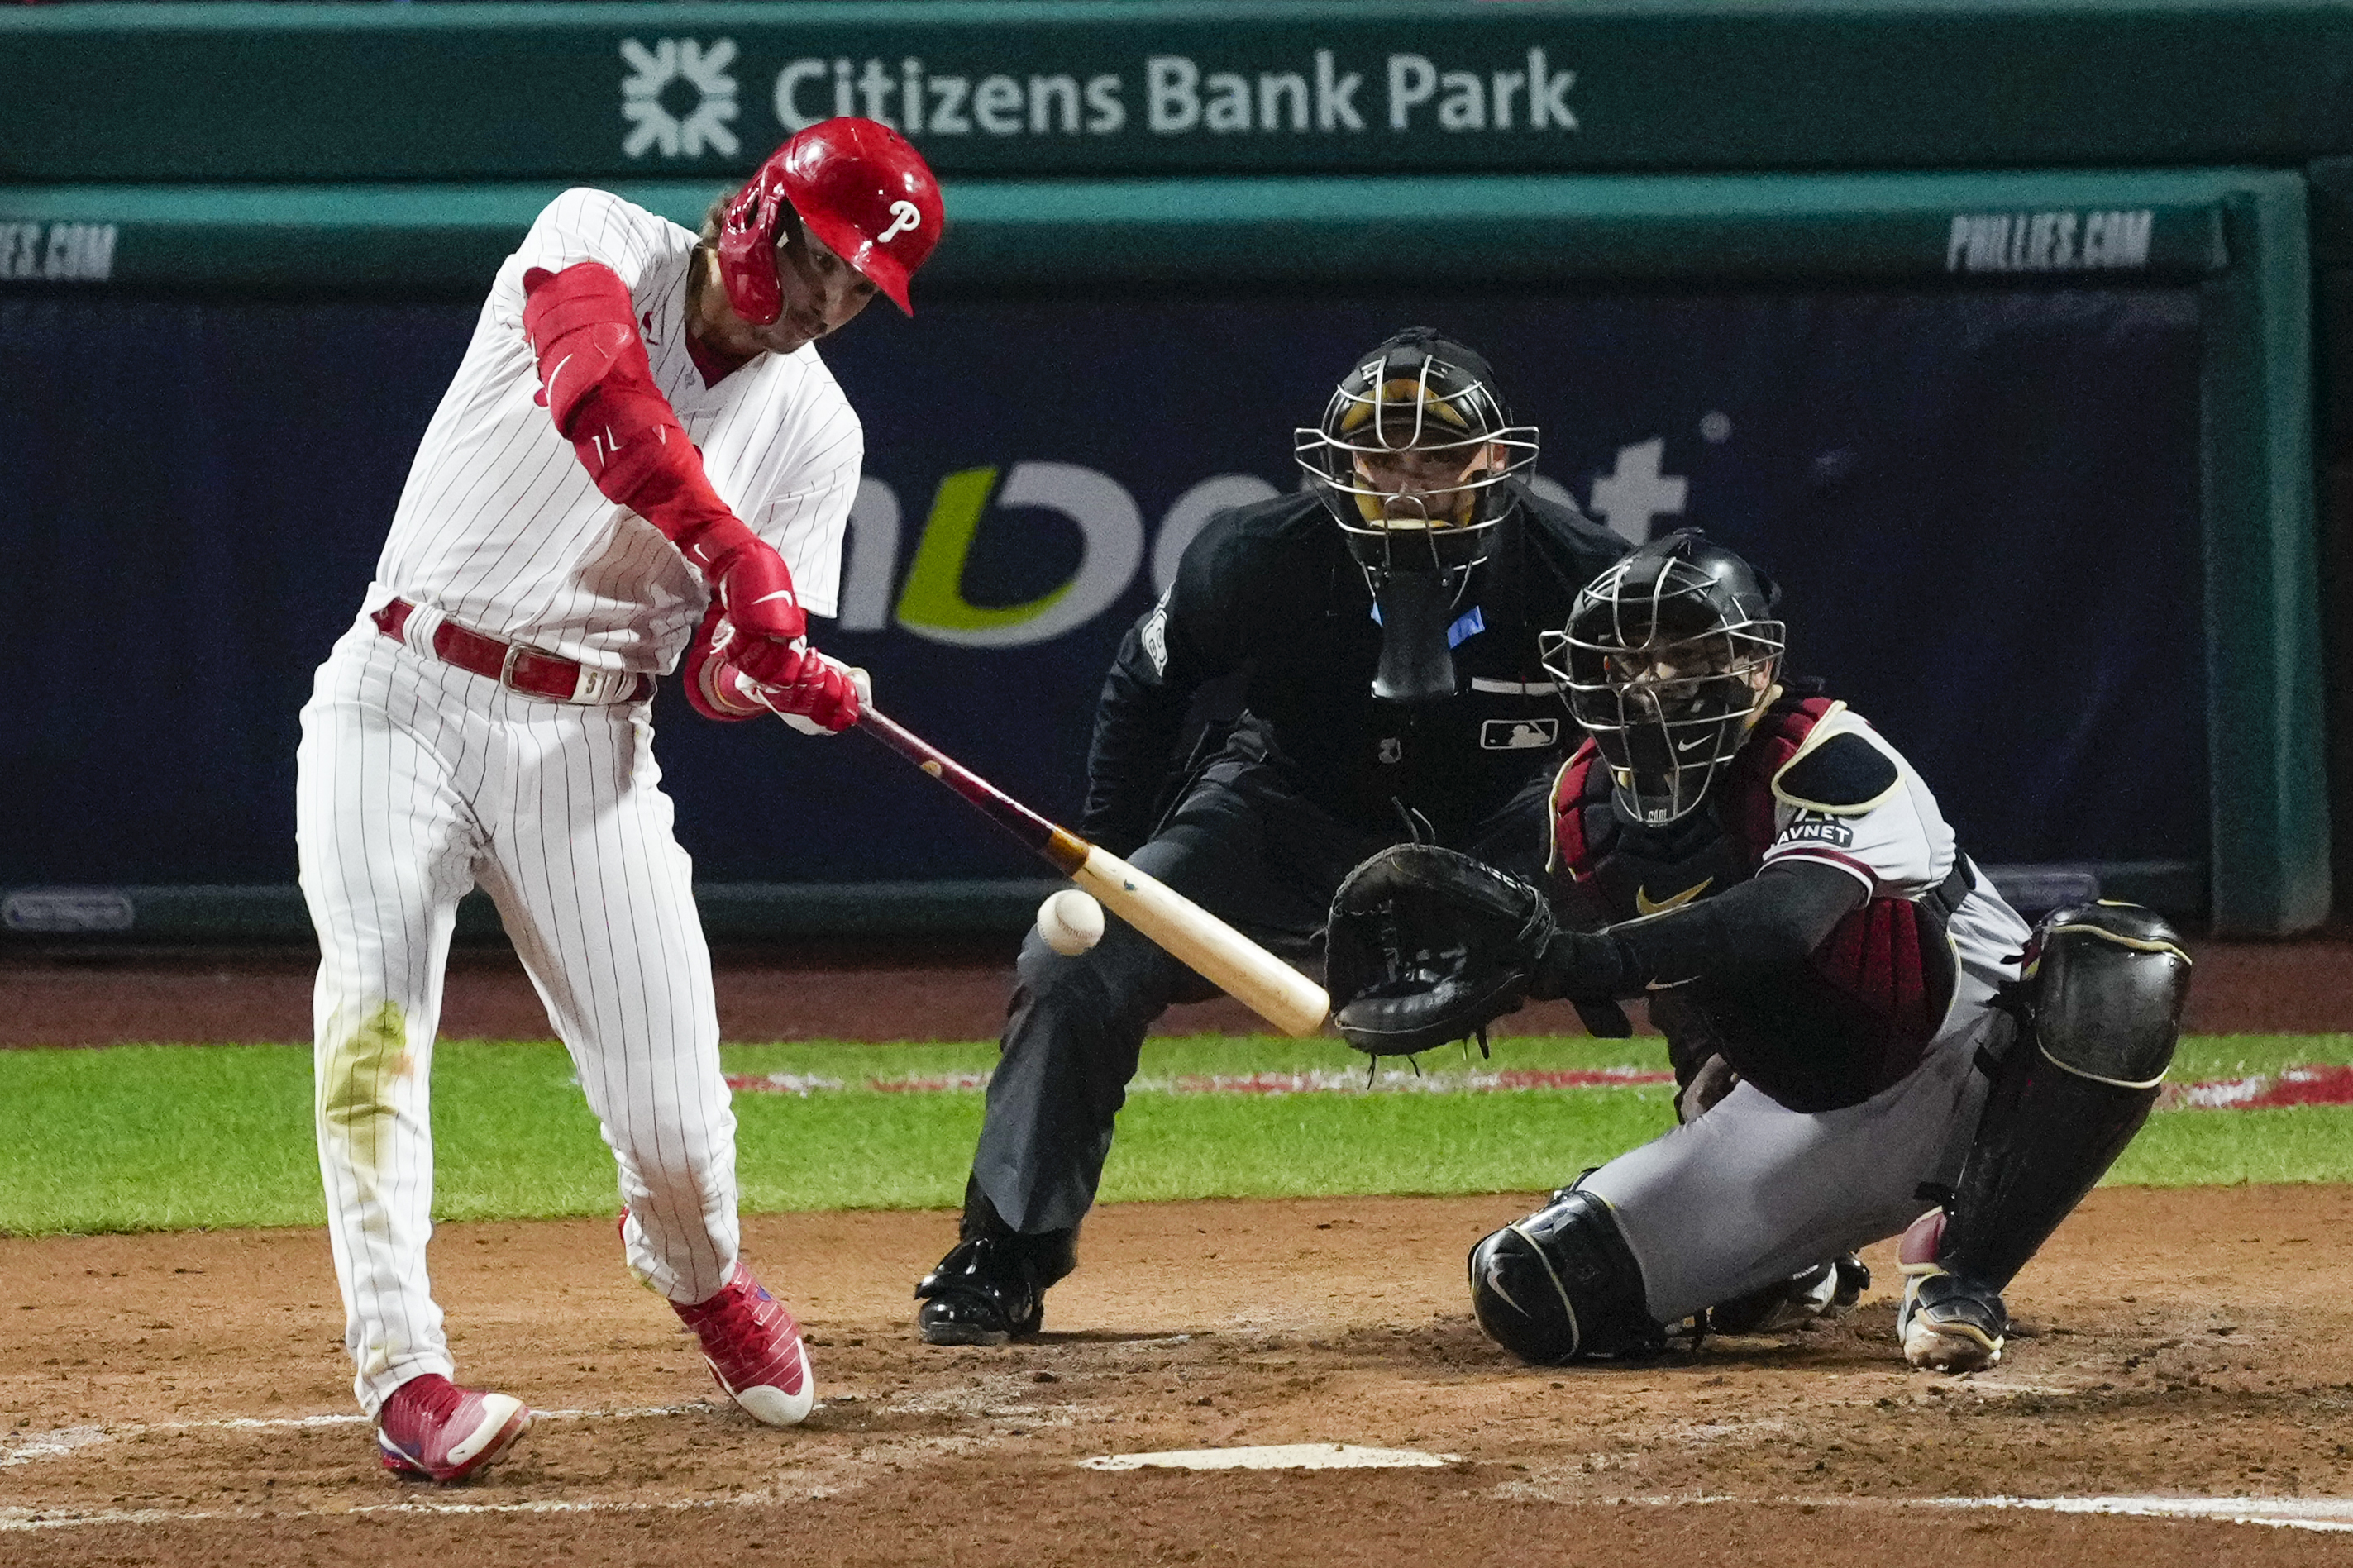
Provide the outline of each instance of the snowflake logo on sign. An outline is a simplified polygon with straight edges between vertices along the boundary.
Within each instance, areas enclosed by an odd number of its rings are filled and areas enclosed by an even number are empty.
[[[622,41],[619,53],[632,72],[622,81],[622,115],[633,127],[624,143],[624,154],[635,159],[657,147],[663,157],[699,156],[708,150],[730,156],[738,151],[738,139],[728,124],[737,117],[736,81],[728,70],[738,51],[733,39],[722,37],[706,47],[695,39],[659,39],[650,51],[635,37]],[[674,115],[663,101],[665,93],[681,81],[697,91],[697,101],[684,115]]]

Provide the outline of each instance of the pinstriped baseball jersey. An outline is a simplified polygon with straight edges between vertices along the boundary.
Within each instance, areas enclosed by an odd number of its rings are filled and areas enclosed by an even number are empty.
[[[607,192],[575,188],[552,202],[498,273],[456,375],[417,451],[365,606],[371,612],[395,595],[435,607],[460,626],[606,669],[663,674],[673,668],[707,603],[707,589],[676,548],[643,518],[601,495],[542,402],[535,359],[522,326],[524,273],[594,261],[612,268],[630,291],[656,383],[699,449],[716,494],[786,558],[804,607],[819,616],[834,612],[841,545],[864,455],[861,426],[813,344],[788,354],[763,354],[707,387],[686,342],[687,282],[696,236]]]
[[[540,398],[535,356],[522,326],[524,273],[601,261],[628,286],[656,382],[693,440],[718,496],[785,556],[808,609],[831,613],[844,528],[863,455],[860,426],[814,348],[757,356],[707,386],[686,340],[686,299],[695,237],[613,195],[576,189],[553,202],[500,270],[458,373],[422,440],[363,612],[322,667],[302,718],[295,826],[301,880],[322,955],[314,999],[317,1136],[331,1237],[362,1408],[374,1415],[405,1382],[455,1370],[426,1266],[435,1171],[428,1079],[456,905],[470,887],[488,891],[574,1062],[618,1169],[622,1247],[632,1272],[677,1305],[707,1301],[738,1265],[734,1122],[718,1055],[718,1023],[691,875],[652,752],[650,702],[617,681],[603,700],[552,700],[441,657],[430,631],[445,622],[605,670],[655,674],[672,668],[709,601],[699,575],[650,523],[602,497]],[[396,595],[420,606],[389,637],[369,616]]]

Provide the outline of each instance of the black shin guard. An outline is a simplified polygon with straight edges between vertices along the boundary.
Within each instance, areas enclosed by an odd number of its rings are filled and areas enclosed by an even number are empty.
[[[2036,928],[2021,979],[2006,1004],[2021,1026],[1998,1067],[1978,1131],[1957,1182],[1936,1263],[1943,1269],[1991,1291],[2001,1291],[2110,1166],[2146,1120],[2173,1054],[2188,985],[2189,960],[2164,920],[2137,906],[2099,904],[2057,910]]]
[[[2156,1088],[2128,1089],[2080,1078],[2054,1065],[2030,1037],[2019,1039],[1995,1078],[1976,1138],[1958,1179],[1936,1261],[1944,1269],[1999,1293],[2095,1184],[2141,1126],[2157,1097]]]

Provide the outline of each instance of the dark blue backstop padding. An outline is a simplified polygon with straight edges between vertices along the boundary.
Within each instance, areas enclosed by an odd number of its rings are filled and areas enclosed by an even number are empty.
[[[1522,416],[1544,426],[1543,473],[1634,528],[1630,499],[1683,500],[1648,526],[1700,523],[1781,578],[1796,659],[1876,722],[1919,766],[1982,861],[2202,860],[2207,847],[2198,500],[2198,300],[2187,289],[1823,296],[1171,300],[932,304],[912,323],[879,309],[826,352],[868,427],[871,476],[891,487],[902,516],[894,581],[903,583],[946,475],[1057,463],[1108,475],[1134,502],[1147,534],[1145,563],[1108,608],[1060,637],[1025,646],[958,646],[908,630],[829,631],[825,646],[870,667],[892,713],[1051,816],[1075,817],[1095,690],[1118,635],[1152,599],[1150,541],[1178,496],[1211,475],[1251,475],[1290,488],[1289,430],[1314,418],[1353,355],[1409,320],[1426,320],[1486,350]],[[471,329],[470,306],[226,302],[0,297],[0,665],[12,674],[0,778],[0,884],[290,881],[294,719],[317,662],[356,610],[415,445]],[[665,689],[659,747],[699,877],[709,881],[904,879],[1021,875],[1030,867],[964,806],[867,742],[704,723]],[[979,609],[1039,599],[1069,577],[1082,556],[1080,526],[1050,510],[988,507],[955,595]]]

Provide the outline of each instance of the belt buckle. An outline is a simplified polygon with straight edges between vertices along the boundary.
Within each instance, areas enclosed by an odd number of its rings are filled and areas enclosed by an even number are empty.
[[[498,678],[499,684],[505,689],[520,692],[520,689],[513,684],[513,674],[518,662],[527,650],[518,643],[507,645]]]
[[[583,665],[578,670],[571,700],[580,703],[599,705],[623,700],[637,689],[638,677],[630,671],[597,670]]]

